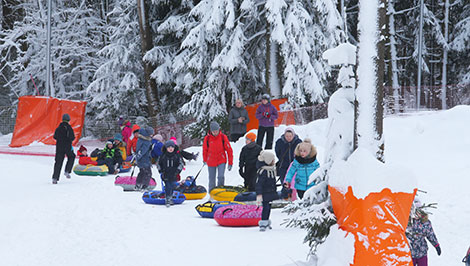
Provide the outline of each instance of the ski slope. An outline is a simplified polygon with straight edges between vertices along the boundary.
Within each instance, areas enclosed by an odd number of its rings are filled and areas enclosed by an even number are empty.
[[[299,229],[286,228],[280,224],[287,216],[278,209],[272,210],[273,230],[262,233],[256,228],[229,228],[218,226],[214,220],[199,217],[194,207],[208,199],[192,201],[170,207],[147,205],[141,200],[141,192],[124,192],[113,184],[114,176],[98,177],[86,177],[73,174],[69,181],[62,177],[57,186],[51,184],[54,157],[10,155],[0,154],[0,181],[2,189],[0,196],[0,251],[1,265],[98,265],[102,266],[137,265],[301,265],[305,262],[309,247],[303,243],[305,232]],[[438,202],[438,208],[430,218],[442,249],[442,254],[439,258],[431,246],[428,254],[430,265],[462,266],[461,260],[470,244],[470,209],[467,205],[470,201],[470,106],[459,106],[448,111],[438,112],[422,112],[411,115],[390,117],[385,120],[385,130],[386,160],[412,169],[418,180],[419,189],[428,193],[419,195],[424,203]],[[304,126],[293,126],[301,138],[310,137],[318,149],[321,164],[327,121],[319,120]],[[238,175],[238,156],[243,144],[242,140],[232,144],[235,157],[233,170],[226,173],[226,184],[241,185],[243,180]],[[188,162],[182,176],[195,175],[202,166],[202,160]],[[207,187],[207,168],[203,168],[197,183]],[[286,126],[276,127],[275,138],[281,135]],[[201,147],[191,147],[188,151],[201,151]],[[153,167],[153,175],[159,184],[157,171]],[[341,256],[332,250],[330,256]],[[2,136],[2,141],[10,136]]]

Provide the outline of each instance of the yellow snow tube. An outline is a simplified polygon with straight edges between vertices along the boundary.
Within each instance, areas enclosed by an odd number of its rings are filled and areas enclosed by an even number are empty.
[[[73,168],[73,172],[78,175],[82,175],[99,176],[103,176],[108,174],[108,167],[105,165],[96,166],[94,165],[89,164],[87,165],[82,165],[78,164]]]
[[[217,187],[213,188],[210,192],[210,196],[213,200],[220,201],[234,201],[235,197],[240,193],[246,191],[246,189],[242,187],[230,186],[220,186],[222,187]]]

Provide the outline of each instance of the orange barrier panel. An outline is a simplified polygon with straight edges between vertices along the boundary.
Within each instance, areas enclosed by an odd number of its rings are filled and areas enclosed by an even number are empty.
[[[275,122],[275,126],[277,126],[281,124],[290,125],[295,124],[295,120],[293,111],[287,111],[279,112],[280,108],[280,105],[285,103],[287,102],[287,98],[284,98],[280,99],[275,99],[270,102],[275,106],[279,113],[279,117],[278,118]],[[260,104],[261,103],[258,103],[254,104],[248,105],[244,108],[247,110],[250,121],[247,125],[247,131],[251,130],[252,129],[258,129],[258,121],[255,116],[256,112],[256,110]]]
[[[51,145],[55,145],[56,141],[53,137],[55,130],[62,120],[62,115],[67,112],[71,118],[70,122],[75,134],[75,138],[73,145],[77,144],[81,136],[85,115],[86,105],[86,101],[74,101],[57,99],[57,98],[37,96],[23,96],[19,98],[16,122],[10,147],[19,147],[28,145],[35,141]]]
[[[378,193],[371,193],[364,199],[358,199],[353,194],[351,186],[345,194],[333,187],[329,187],[333,207],[339,227],[343,230],[352,233],[355,237],[355,252],[353,265],[358,266],[375,266],[380,265],[413,266],[408,242],[405,233],[412,204],[414,198],[416,193],[416,188],[414,193],[407,193],[401,192],[393,193],[387,188]]]

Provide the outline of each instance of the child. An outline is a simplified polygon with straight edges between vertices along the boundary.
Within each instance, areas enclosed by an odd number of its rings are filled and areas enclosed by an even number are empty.
[[[123,142],[127,144],[132,133],[131,125],[130,121],[126,120],[124,122],[124,126],[121,132],[122,136],[122,138]]]
[[[156,163],[161,155],[162,154],[163,142],[163,137],[159,134],[157,134],[153,136],[152,141],[152,152],[151,150],[152,163]]]
[[[118,147],[114,147],[113,140],[108,140],[106,143],[105,147],[102,152],[100,152],[98,156],[97,165],[102,165],[106,164],[108,168],[108,173],[111,174],[117,174],[119,171],[119,167],[122,163],[122,158],[121,153]]]
[[[136,146],[136,152],[135,157],[137,165],[139,168],[139,173],[136,179],[136,187],[135,185],[136,190],[146,190],[149,184],[150,179],[152,174],[151,169],[151,140],[149,132],[147,129],[140,129],[138,139]]]
[[[86,146],[85,148],[82,144],[77,151],[77,155],[79,158],[79,164],[82,165],[89,165],[87,164],[97,165],[97,162],[91,159],[92,158],[88,156]]]
[[[256,164],[258,156],[263,149],[256,143],[256,134],[251,132],[245,135],[245,139],[246,145],[242,149],[240,153],[239,166],[239,171],[240,175],[244,178],[244,184],[245,188],[249,191],[255,191],[256,180],[257,176],[256,168]]]
[[[285,185],[288,189],[292,180],[295,175],[295,188],[300,199],[302,199],[304,194],[307,189],[315,185],[314,181],[313,183],[308,183],[310,175],[320,166],[316,158],[317,152],[315,148],[311,143],[310,139],[305,139],[302,143],[298,144],[296,148],[294,153],[295,157],[286,175],[285,181]]]
[[[268,151],[262,151],[258,157],[258,161],[257,165],[259,169],[257,172],[258,174],[258,179],[256,184],[257,204],[263,206],[262,214],[262,218],[259,222],[260,231],[264,231],[268,228],[271,229],[271,222],[269,219],[271,208],[270,202],[274,200],[278,199],[278,195],[276,191],[276,179],[275,160],[275,156],[272,152]]]
[[[114,140],[113,141],[114,147],[117,147],[121,152],[122,159],[124,162],[127,158],[126,145],[123,141],[122,135],[120,133],[116,133],[114,136]]]
[[[132,128],[132,135],[129,139],[127,145],[127,156],[130,156],[134,154],[136,150],[136,146],[138,138],[138,136],[140,128],[136,123]]]
[[[170,207],[170,205],[173,205],[172,194],[173,196],[174,183],[176,180],[177,175],[179,175],[183,168],[183,160],[179,153],[176,152],[175,148],[176,144],[170,140],[165,142],[163,149],[163,152],[158,161],[157,166],[158,170],[161,175],[161,177],[165,184],[165,191],[166,199],[165,203],[166,207]]]
[[[431,223],[428,218],[428,214],[423,210],[421,202],[417,199],[414,201],[408,226],[406,230],[406,235],[409,241],[411,249],[411,253],[413,264],[415,266],[427,266],[427,256],[428,246],[426,240],[426,237],[436,250],[437,253],[440,257],[441,249],[432,227]]]

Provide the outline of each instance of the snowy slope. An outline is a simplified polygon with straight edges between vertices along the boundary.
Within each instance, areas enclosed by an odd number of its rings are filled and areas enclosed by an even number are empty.
[[[302,241],[305,233],[298,229],[287,229],[280,225],[285,215],[278,210],[273,210],[271,217],[274,223],[274,230],[260,234],[257,228],[226,228],[218,226],[214,220],[200,218],[193,206],[205,201],[187,201],[181,205],[168,208],[143,204],[140,193],[131,192],[125,193],[113,185],[114,177],[85,177],[73,175],[71,180],[61,179],[58,186],[51,186],[53,157],[35,157],[0,154],[1,184],[3,189],[0,195],[0,251],[1,265],[219,265],[294,265],[306,259],[308,248]],[[424,202],[439,202],[439,207],[430,218],[444,252],[439,258],[431,248],[429,255],[431,265],[463,265],[460,261],[470,243],[470,232],[466,222],[470,220],[469,196],[470,178],[470,106],[460,106],[446,112],[425,112],[412,115],[386,118],[385,125],[386,160],[412,169],[418,180],[419,188],[429,193],[420,196]],[[318,148],[320,163],[324,150],[326,119],[294,128],[301,138],[309,137]],[[202,165],[200,158],[198,162],[189,162],[184,175],[195,175]],[[235,166],[233,171],[227,173],[227,184],[242,184]],[[235,161],[233,165],[238,166],[238,154],[243,144],[241,140],[234,144]],[[197,183],[207,186],[207,169],[203,169]],[[276,138],[281,134],[285,126],[276,129]],[[200,151],[200,147],[191,147],[188,151]],[[158,174],[153,168],[155,178]]]

